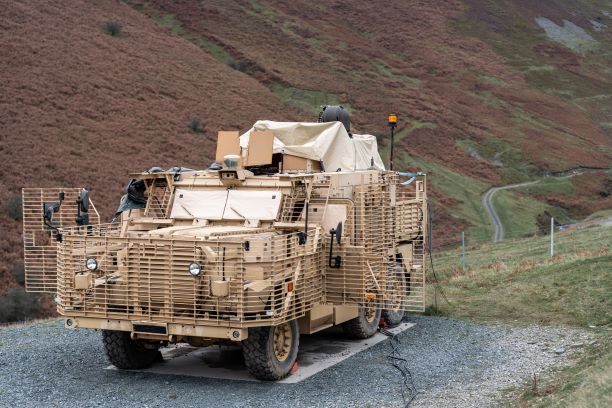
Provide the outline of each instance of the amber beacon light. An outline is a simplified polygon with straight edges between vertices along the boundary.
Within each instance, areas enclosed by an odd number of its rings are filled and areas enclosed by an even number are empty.
[[[397,125],[398,118],[396,114],[389,114],[388,117],[388,125],[391,129],[390,151],[389,162],[389,170],[393,170],[394,145],[394,131]]]

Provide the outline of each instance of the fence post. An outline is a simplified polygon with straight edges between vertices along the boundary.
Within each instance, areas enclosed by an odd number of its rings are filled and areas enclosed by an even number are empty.
[[[550,230],[550,256],[551,258],[554,257],[554,217],[551,217]]]
[[[464,231],[461,232],[462,250],[462,269],[464,273],[466,269],[465,256],[465,238]]]

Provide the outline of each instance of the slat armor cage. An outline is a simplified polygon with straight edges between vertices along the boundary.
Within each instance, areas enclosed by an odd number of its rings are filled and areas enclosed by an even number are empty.
[[[368,171],[247,177],[241,184],[225,185],[215,171],[186,172],[180,175],[164,173],[139,175],[146,181],[148,203],[145,208],[123,212],[118,223],[93,225],[67,228],[63,221],[76,217],[76,210],[68,205],[78,195],[78,189],[65,189],[66,199],[59,218],[64,242],[40,246],[33,237],[36,233],[50,234],[42,222],[42,201],[53,201],[60,189],[24,189],[24,229],[28,291],[58,291],[58,312],[65,316],[154,323],[241,328],[276,325],[304,316],[316,305],[363,305],[423,312],[425,305],[425,244],[427,209],[424,176],[405,187],[395,172]],[[220,211],[234,210],[231,216],[200,218],[193,209],[178,203],[177,188],[184,194],[194,191],[212,191],[216,194],[255,190],[280,202],[276,215],[269,219],[250,219],[248,204],[238,209],[225,204]],[[329,232],[341,221],[343,228],[340,244]],[[190,272],[191,263],[198,263],[202,271],[194,277]],[[85,266],[88,258],[95,259],[96,267],[93,271]],[[179,218],[173,207],[182,205]],[[57,288],[54,274],[57,268]]]
[[[76,225],[77,209],[76,201],[79,196],[81,189],[77,188],[22,188],[23,227],[25,283],[27,292],[44,292],[56,294],[57,288],[57,232],[44,224],[44,203],[58,202],[59,193],[64,192],[64,199],[61,205],[61,210],[53,216],[52,225],[57,228],[64,228]],[[91,224],[99,224],[101,218],[92,202],[89,209],[89,219]]]

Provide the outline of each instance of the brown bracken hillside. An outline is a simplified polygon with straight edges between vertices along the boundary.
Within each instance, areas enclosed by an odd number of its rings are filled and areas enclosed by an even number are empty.
[[[612,9],[603,2],[569,1],[540,2],[492,0],[447,1],[234,1],[65,1],[53,3],[28,1],[9,1],[0,8],[0,115],[1,203],[13,202],[23,186],[92,186],[92,198],[104,220],[110,219],[130,171],[179,165],[203,169],[212,160],[216,130],[246,129],[257,119],[288,120],[316,120],[318,104],[339,103],[349,108],[356,129],[379,135],[382,152],[386,154],[386,114],[393,111],[399,115],[398,151],[402,168],[426,167],[431,176],[439,243],[475,221],[466,216],[468,183],[479,195],[487,186],[525,180],[544,173],[578,166],[609,167],[612,160],[612,135],[610,29],[594,30],[591,20],[612,27]],[[0,241],[0,294],[15,284],[12,272],[22,255],[19,221],[4,207],[0,212],[3,237]],[[593,48],[578,53],[549,38],[534,20],[542,16],[561,26],[565,18],[586,29],[593,38]],[[588,189],[603,200],[609,176],[600,176]],[[112,37],[103,28],[110,21],[121,22],[121,34]],[[530,198],[558,207],[564,205],[544,194]],[[202,119],[201,132],[193,132],[189,126],[193,116]],[[590,212],[590,204],[580,199],[580,216]],[[599,201],[593,209],[606,207]],[[579,184],[572,194],[580,195]]]

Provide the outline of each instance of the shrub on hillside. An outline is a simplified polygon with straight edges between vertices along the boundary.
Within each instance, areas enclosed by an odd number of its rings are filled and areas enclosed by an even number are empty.
[[[8,214],[12,219],[17,220],[22,220],[22,196],[17,194],[10,197],[7,201],[5,205]]]
[[[110,20],[106,22],[105,21],[103,28],[104,32],[114,37],[117,37],[121,35],[123,26],[122,25],[119,21],[114,20]]]
[[[24,263],[22,260],[18,260],[15,264],[13,268],[13,277],[17,283],[21,286],[25,286],[25,270]]]
[[[23,288],[11,288],[6,294],[0,297],[0,323],[17,322],[36,317],[39,311],[39,306],[38,297],[34,294],[26,293]]]
[[[191,117],[190,120],[189,127],[193,132],[198,133],[202,133],[203,131],[202,127],[202,123],[199,117]]]
[[[227,64],[233,69],[242,72],[246,72],[247,68],[247,64],[245,64],[241,62],[232,60]]]

